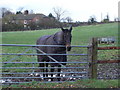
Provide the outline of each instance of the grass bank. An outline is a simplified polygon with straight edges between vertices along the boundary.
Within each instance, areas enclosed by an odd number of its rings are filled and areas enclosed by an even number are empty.
[[[47,83],[33,82],[29,84],[21,84],[17,85],[5,86],[3,88],[7,87],[8,88],[118,88],[119,86],[118,80],[91,80],[85,79],[87,80],[78,80],[75,82],[70,82],[56,83]]]

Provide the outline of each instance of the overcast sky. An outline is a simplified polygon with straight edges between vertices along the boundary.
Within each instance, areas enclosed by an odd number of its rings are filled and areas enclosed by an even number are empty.
[[[46,15],[50,14],[48,13],[53,13],[53,7],[61,7],[62,9],[67,11],[67,12],[65,16],[69,16],[70,17],[75,21],[88,21],[89,17],[93,15],[96,16],[97,21],[100,21],[101,19],[101,14],[103,19],[107,14],[108,13],[111,20],[114,20],[115,17],[118,17],[118,4],[119,0],[0,0],[0,7],[5,7],[9,8],[13,11],[17,11],[19,7],[24,7],[24,10],[28,9],[29,10],[33,10],[35,14],[36,13],[42,13]]]

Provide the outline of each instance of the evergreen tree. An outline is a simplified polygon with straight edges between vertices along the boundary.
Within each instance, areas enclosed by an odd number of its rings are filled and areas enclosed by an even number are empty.
[[[51,12],[48,16],[48,17],[53,18],[55,17],[53,16]]]

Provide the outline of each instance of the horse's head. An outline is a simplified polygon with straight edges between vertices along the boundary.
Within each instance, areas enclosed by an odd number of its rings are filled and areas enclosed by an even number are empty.
[[[72,34],[71,33],[72,29],[72,25],[69,29],[65,29],[61,28],[61,29],[63,32],[63,38],[68,52],[69,51],[71,50],[71,44]]]

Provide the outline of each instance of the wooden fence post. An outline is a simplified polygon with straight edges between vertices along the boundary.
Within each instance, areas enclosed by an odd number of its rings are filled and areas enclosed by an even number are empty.
[[[91,61],[90,62],[90,67],[91,77],[89,78],[93,79],[97,79],[97,51],[98,45],[97,38],[92,38],[91,46],[90,55],[91,53],[90,57]]]

